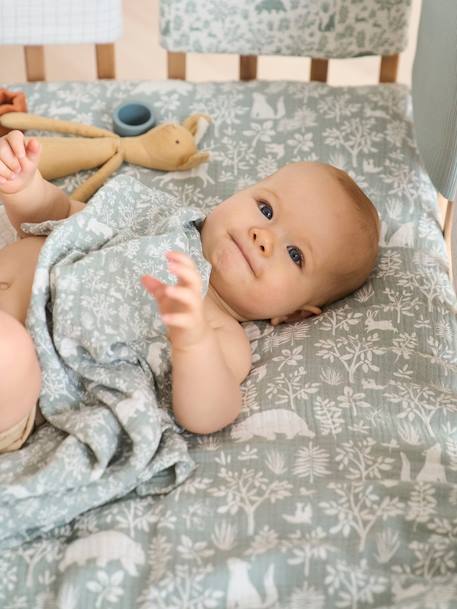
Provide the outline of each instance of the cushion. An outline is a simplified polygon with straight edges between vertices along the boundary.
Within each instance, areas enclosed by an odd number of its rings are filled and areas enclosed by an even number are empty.
[[[261,0],[253,3],[242,0],[227,0],[223,3],[216,0],[160,0],[160,42],[162,47],[175,52],[234,53],[245,55],[292,55],[323,58],[354,57],[365,55],[389,55],[401,52],[406,48],[411,4],[411,0],[363,0]]]

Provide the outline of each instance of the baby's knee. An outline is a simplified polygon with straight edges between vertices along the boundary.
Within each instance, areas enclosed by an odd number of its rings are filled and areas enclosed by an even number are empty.
[[[41,388],[41,372],[33,341],[31,337],[23,325],[10,315],[0,310],[0,433],[13,427],[26,418],[28,414],[35,411]]]

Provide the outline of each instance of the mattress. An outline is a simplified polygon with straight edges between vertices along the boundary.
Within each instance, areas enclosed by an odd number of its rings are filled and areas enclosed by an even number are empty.
[[[293,609],[456,607],[457,589],[457,298],[450,282],[434,187],[422,167],[415,140],[409,89],[401,84],[343,87],[287,81],[190,83],[179,81],[40,82],[7,86],[27,93],[29,112],[111,128],[112,109],[129,97],[142,98],[152,104],[160,121],[180,121],[197,111],[211,115],[213,122],[198,146],[211,152],[210,162],[191,172],[163,173],[125,164],[118,170],[177,197],[184,206],[194,206],[206,213],[230,195],[264,177],[290,161],[321,160],[346,170],[371,198],[381,215],[381,246],[376,265],[365,284],[352,294],[328,306],[320,316],[274,328],[266,321],[243,323],[252,348],[252,370],[242,385],[243,409],[236,423],[207,437],[183,432],[197,467],[190,478],[167,495],[140,497],[134,492],[84,514],[0,554],[0,604],[3,609],[22,607],[93,607],[251,609],[266,607]],[[55,181],[70,193],[92,172],[84,172]],[[3,245],[14,238],[3,219],[0,224]],[[49,433],[45,424],[36,434]]]

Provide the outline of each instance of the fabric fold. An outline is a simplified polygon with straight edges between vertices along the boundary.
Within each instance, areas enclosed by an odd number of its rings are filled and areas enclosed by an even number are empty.
[[[205,215],[197,208],[183,208],[177,199],[159,190],[149,188],[131,177],[120,175],[108,182],[79,213],[65,220],[21,225],[25,233],[48,235],[39,256],[27,319],[27,327],[33,338],[42,370],[43,381],[39,405],[47,424],[38,429],[21,451],[0,456],[0,545],[11,546],[70,520],[82,512],[124,495],[141,485],[139,494],[167,493],[186,479],[195,467],[171,410],[171,368],[169,342],[154,300],[139,283],[141,275],[150,274],[169,284],[176,283],[176,277],[168,272],[165,251],[172,250],[186,252],[195,262],[202,277],[202,297],[206,294],[211,266],[203,257],[198,227]]]

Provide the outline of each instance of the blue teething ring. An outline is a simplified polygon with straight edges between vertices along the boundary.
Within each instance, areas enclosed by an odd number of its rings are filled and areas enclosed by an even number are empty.
[[[155,125],[156,121],[152,108],[148,103],[141,100],[132,99],[119,104],[113,112],[113,126],[114,132],[121,136],[137,136],[149,130]]]

